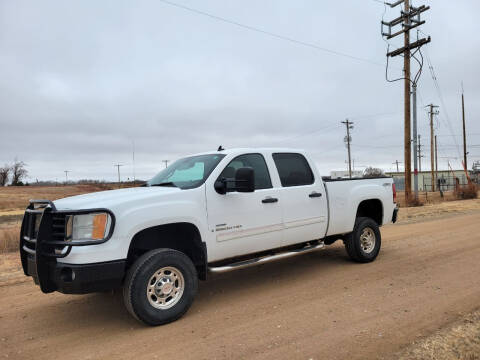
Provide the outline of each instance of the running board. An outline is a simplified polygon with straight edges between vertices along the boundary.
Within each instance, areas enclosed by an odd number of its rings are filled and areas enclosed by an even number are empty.
[[[248,267],[280,259],[286,258],[305,253],[314,251],[325,247],[324,241],[314,245],[308,245],[302,248],[286,252],[268,256],[255,258],[247,260],[237,262],[223,266],[215,267],[210,267],[207,269],[211,272],[216,273],[226,272],[229,271]]]

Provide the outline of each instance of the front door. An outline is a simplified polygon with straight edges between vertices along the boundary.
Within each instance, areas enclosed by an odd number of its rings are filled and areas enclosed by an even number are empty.
[[[241,167],[250,167],[254,169],[255,181],[255,191],[250,193],[242,193],[234,191],[227,191],[224,195],[217,193],[213,186],[207,186],[206,192],[209,229],[214,233],[217,245],[212,249],[215,253],[209,253],[209,258],[217,260],[278,247],[282,245],[282,213],[277,191],[273,189],[269,171],[263,155],[256,153],[239,155],[231,161],[223,170],[218,178],[234,178],[236,170]]]

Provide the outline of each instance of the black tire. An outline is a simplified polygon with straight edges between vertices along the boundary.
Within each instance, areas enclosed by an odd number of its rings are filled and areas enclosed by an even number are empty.
[[[136,319],[152,326],[165,324],[176,320],[185,314],[193,302],[198,286],[198,278],[196,270],[191,260],[184,254],[178,251],[170,249],[157,249],[148,252],[138,258],[128,271],[124,284],[123,289],[124,302],[127,309]],[[147,295],[147,285],[157,270],[168,267],[173,268],[179,271],[183,279],[183,292],[178,298],[177,302],[169,308],[156,308],[150,301]],[[158,299],[154,292],[152,299]]]
[[[352,232],[346,236],[344,242],[346,250],[350,258],[355,262],[366,263],[374,261],[376,257],[377,257],[381,247],[381,234],[377,223],[373,219],[365,217],[360,217],[356,219],[354,228]],[[369,251],[365,251],[361,240],[362,234],[366,228],[371,229],[375,237],[375,246]]]

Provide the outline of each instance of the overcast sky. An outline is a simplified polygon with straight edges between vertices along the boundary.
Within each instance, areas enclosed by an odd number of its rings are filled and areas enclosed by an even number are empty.
[[[179,4],[273,33],[370,61],[349,58],[256,32],[156,0],[146,1],[0,1],[0,165],[17,157],[28,164],[29,180],[64,179],[64,170],[70,170],[69,178],[116,179],[116,162],[124,165],[121,169],[123,179],[133,177],[132,148],[135,143],[136,178],[148,179],[163,167],[162,159],[173,160],[185,154],[213,150],[221,144],[225,147],[280,146],[303,148],[311,152],[322,172],[345,169],[346,149],[344,144],[345,126],[339,123],[347,117],[354,121],[352,153],[357,170],[371,165],[393,170],[395,160],[403,161],[403,82],[387,83],[385,77],[386,44],[380,34],[380,22],[385,9],[377,0],[284,1],[172,0]],[[423,48],[423,55],[428,54],[440,86],[441,100],[426,63],[419,85],[419,132],[425,145],[424,169],[429,169],[429,127],[424,105],[432,103],[440,105],[436,128],[439,144],[440,168],[446,168],[448,156],[453,167],[460,168],[459,150],[454,143],[461,145],[461,80],[464,84],[470,167],[473,160],[480,160],[480,123],[476,117],[480,112],[480,43],[478,18],[480,2],[470,0],[413,2],[430,5],[432,9],[423,14],[426,23],[420,29],[432,37],[432,43]],[[402,61],[400,57],[390,63],[390,78],[402,76]],[[398,17],[398,8],[386,10],[385,19]],[[400,39],[391,41],[393,46],[401,44]]]

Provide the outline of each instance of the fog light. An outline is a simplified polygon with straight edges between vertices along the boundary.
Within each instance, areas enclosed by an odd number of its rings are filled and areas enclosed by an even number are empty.
[[[68,267],[65,267],[61,269],[60,273],[60,277],[62,281],[67,282],[72,282],[75,278],[75,273],[72,269]]]

